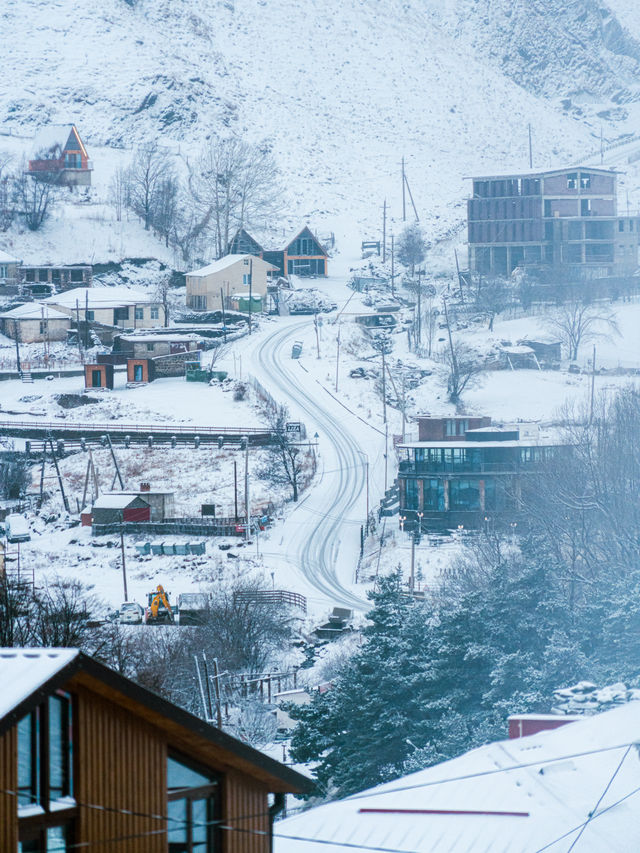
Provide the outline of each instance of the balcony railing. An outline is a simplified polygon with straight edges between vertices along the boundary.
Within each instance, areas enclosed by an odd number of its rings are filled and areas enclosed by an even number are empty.
[[[540,462],[485,462],[481,463],[467,462],[446,462],[442,463],[434,462],[421,462],[401,461],[399,465],[399,475],[416,475],[436,473],[468,474],[483,473],[511,473],[530,470],[541,464]]]

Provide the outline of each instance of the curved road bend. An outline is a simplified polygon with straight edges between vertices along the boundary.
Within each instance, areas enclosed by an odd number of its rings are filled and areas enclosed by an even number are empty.
[[[339,422],[331,410],[331,399],[309,374],[305,373],[291,357],[291,344],[293,339],[300,336],[301,322],[279,330],[270,336],[256,348],[254,360],[256,377],[273,393],[274,397],[303,414],[309,435],[317,431],[321,436],[324,470],[318,470],[318,479],[288,525],[287,533],[282,548],[282,558],[302,572],[307,581],[332,603],[361,611],[370,609],[370,602],[352,592],[346,584],[351,584],[359,551],[360,526],[366,513],[364,502],[365,486],[365,470],[360,450],[362,445],[351,431],[347,422],[353,419],[342,409]]]

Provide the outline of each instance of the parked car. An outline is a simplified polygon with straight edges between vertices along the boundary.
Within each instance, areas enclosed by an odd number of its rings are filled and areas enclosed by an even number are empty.
[[[27,520],[21,515],[17,514],[9,514],[5,520],[5,526],[6,536],[9,543],[16,543],[28,541],[31,539],[29,527]]]
[[[120,624],[142,624],[144,616],[144,611],[141,605],[136,602],[125,602],[120,606],[119,617]]]

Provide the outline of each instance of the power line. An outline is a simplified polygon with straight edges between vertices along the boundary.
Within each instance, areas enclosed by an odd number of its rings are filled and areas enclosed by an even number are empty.
[[[589,814],[588,820],[584,824],[579,833],[572,843],[567,853],[571,853],[587,826],[596,813],[599,806],[622,766],[631,748],[631,744],[625,752],[608,782],[605,788],[594,807]]]
[[[634,746],[634,742],[630,742],[567,755],[504,767],[498,768],[452,777],[424,782],[412,785],[402,786],[381,791],[365,792],[346,797],[345,801],[356,800],[400,792],[430,787],[443,784],[490,776],[500,773],[540,766],[546,764],[551,764],[576,758],[589,756],[622,749]]]
[[[598,813],[589,815],[586,821],[573,828],[536,851],[534,853],[541,853],[568,837],[579,829],[586,827],[587,824],[604,814],[631,797],[640,792],[640,786],[639,786],[622,797],[618,800],[603,809]]]

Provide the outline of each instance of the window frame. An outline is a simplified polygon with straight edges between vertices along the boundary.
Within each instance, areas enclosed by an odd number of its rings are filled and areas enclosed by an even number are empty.
[[[186,852],[193,853],[194,849],[198,851],[202,842],[193,839],[193,803],[203,800],[207,803],[207,828],[206,853],[219,853],[222,848],[221,831],[217,822],[221,821],[222,791],[222,777],[189,758],[170,750],[167,755],[167,805],[172,802],[186,801],[187,811],[186,829],[187,833]],[[169,760],[176,762],[191,770],[212,780],[209,783],[192,787],[169,789],[168,784],[168,766]],[[167,838],[169,833],[169,825],[167,831]]]

